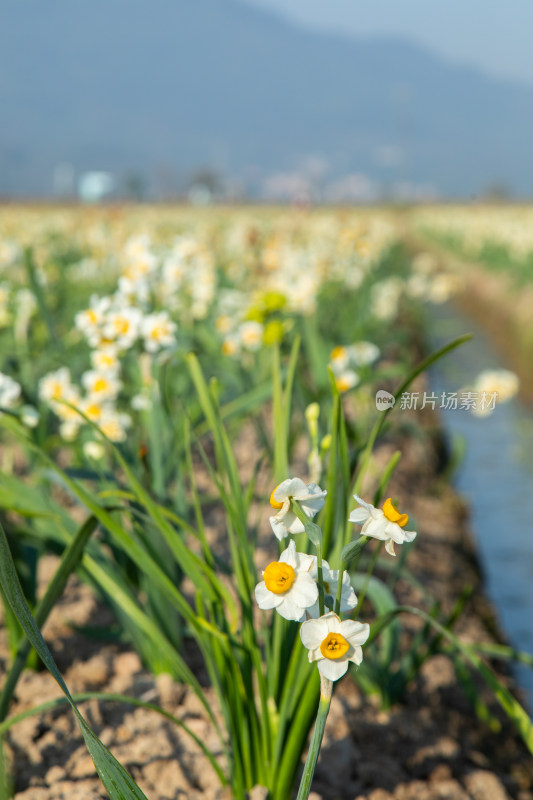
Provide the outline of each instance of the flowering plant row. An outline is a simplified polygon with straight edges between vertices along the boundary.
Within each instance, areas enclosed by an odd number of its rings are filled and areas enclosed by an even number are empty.
[[[376,443],[395,405],[377,413],[374,393],[383,380],[397,401],[431,362],[462,342],[458,339],[411,370],[410,339],[399,323],[404,298],[443,296],[425,267],[410,274],[405,252],[394,249],[390,221],[354,223],[339,215],[219,218],[216,222],[179,221],[162,213],[164,230],[140,234],[138,220],[71,225],[67,214],[52,237],[38,225],[31,237],[0,247],[0,337],[13,357],[1,363],[0,422],[5,432],[0,506],[7,536],[0,536],[2,586],[6,588],[12,660],[0,698],[0,740],[18,720],[7,714],[28,655],[20,627],[56,678],[58,671],[38,632],[74,570],[100,591],[149,670],[169,673],[196,695],[213,734],[206,742],[194,739],[220,780],[237,800],[244,800],[255,785],[267,788],[270,800],[287,800],[298,781],[310,731],[316,721],[299,790],[300,800],[309,792],[334,685],[350,670],[361,687],[382,693],[383,703],[393,696],[390,663],[405,663],[404,680],[423,662],[425,642],[400,656],[400,613],[418,614],[478,668],[477,656],[452,637],[441,614],[398,606],[393,593],[398,576],[410,580],[404,557],[416,534],[391,498],[380,504],[401,454],[395,451],[374,481],[373,497],[365,487]],[[80,726],[111,799],[144,797],[113,759],[80,715]],[[268,539],[280,549],[275,559],[257,564],[264,533],[255,516],[266,470],[273,483]],[[41,601],[33,593],[38,557],[50,550],[61,555],[58,570]],[[301,442],[306,445],[309,479],[287,478]],[[209,686],[201,685],[189,660],[191,638],[203,660]],[[528,736],[525,718],[504,692],[501,697]],[[397,555],[390,582],[372,573]],[[363,549],[372,538],[377,541],[371,554]],[[67,701],[77,706],[59,677]],[[15,566],[25,583],[17,587]],[[244,443],[246,465],[238,460]],[[193,738],[184,720],[176,721]],[[394,341],[386,335],[394,322]],[[347,508],[352,494],[358,507]],[[5,230],[17,229],[9,218]],[[354,539],[353,524],[362,528]]]

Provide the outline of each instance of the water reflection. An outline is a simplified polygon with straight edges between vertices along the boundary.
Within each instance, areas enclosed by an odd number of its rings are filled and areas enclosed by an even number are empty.
[[[513,646],[533,653],[533,532],[533,410],[526,408],[515,398],[496,406],[494,413],[484,418],[477,418],[465,410],[441,410],[446,429],[452,437],[462,437],[465,443],[464,458],[454,478],[455,487],[466,497],[472,512],[471,519],[486,580],[487,591],[498,611],[502,626]],[[433,345],[438,346],[464,332],[473,331],[474,339],[449,355],[432,369],[431,388],[434,392],[459,391],[472,383],[480,371],[489,368],[505,368],[480,329],[448,306],[431,309]],[[519,684],[528,691],[529,707],[533,707],[533,670],[517,665],[516,673]]]

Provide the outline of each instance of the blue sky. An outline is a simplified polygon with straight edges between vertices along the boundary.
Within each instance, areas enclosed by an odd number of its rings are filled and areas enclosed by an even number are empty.
[[[424,45],[448,58],[476,66],[497,77],[523,80],[533,85],[533,0],[420,0],[315,0],[241,0],[249,4],[272,10],[299,23],[316,28],[333,30],[349,35],[398,35]]]

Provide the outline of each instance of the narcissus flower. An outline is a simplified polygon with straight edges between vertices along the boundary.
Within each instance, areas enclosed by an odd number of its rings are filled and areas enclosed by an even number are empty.
[[[163,348],[172,346],[175,342],[175,334],[177,329],[177,325],[170,318],[166,310],[148,315],[142,320],[141,327],[141,331],[145,344],[145,348],[147,352],[154,353]]]
[[[304,525],[291,510],[290,505],[291,499],[298,500],[305,514],[312,519],[324,505],[326,492],[322,490],[317,484],[311,483],[307,485],[299,478],[292,478],[284,481],[275,488],[270,497],[270,503],[273,508],[279,509],[277,514],[270,518],[271,527],[279,541],[291,533],[304,533]]]
[[[353,620],[341,620],[335,613],[330,612],[317,619],[310,619],[305,621],[300,628],[300,634],[302,642],[309,651],[308,658],[310,662],[316,661],[319,671],[323,677],[333,681],[338,680],[346,673],[350,661],[358,665],[363,661],[362,645],[367,640],[370,630],[369,625]]]
[[[350,515],[349,521],[362,525],[362,534],[386,542],[385,549],[390,555],[395,556],[394,543],[400,544],[413,541],[418,533],[404,530],[409,520],[408,515],[400,513],[389,497],[385,502],[382,509],[378,509],[362,500],[359,496],[354,495],[354,499],[362,506],[353,510]]]
[[[339,570],[331,570],[327,561],[322,560],[322,577],[324,588],[324,600],[326,608],[333,611],[335,604],[338,588]],[[352,611],[357,606],[357,597],[351,585],[349,574],[344,570],[342,578],[341,600],[339,612],[344,613]],[[307,614],[315,619],[320,616],[318,599],[315,604],[307,609]],[[312,565],[310,571],[311,576],[318,581],[317,559],[313,556],[307,556],[312,560]]]
[[[0,373],[0,406],[7,408],[13,407],[21,394],[21,386],[8,375]]]
[[[291,540],[288,547],[282,553],[278,561],[270,563],[264,571],[262,580],[255,588],[255,595],[259,608],[264,610],[275,608],[280,615],[286,619],[298,621],[304,616],[305,610],[314,604],[318,597],[318,588],[316,582],[310,574],[312,559],[307,555],[296,552],[294,540]]]

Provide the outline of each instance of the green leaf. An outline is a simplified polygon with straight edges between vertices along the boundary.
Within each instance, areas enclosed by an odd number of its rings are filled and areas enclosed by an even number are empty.
[[[353,575],[352,582],[357,593],[360,592],[364,586],[365,593],[375,610],[377,614],[381,616],[390,612],[397,607],[396,601],[388,586],[380,579],[372,575],[368,576],[361,573]],[[384,666],[388,667],[397,654],[396,652],[397,644],[397,625],[392,625],[385,633],[382,644],[382,651],[380,655],[380,661]]]
[[[92,700],[122,703],[154,711],[172,722],[185,731],[198,746],[209,761],[223,786],[227,785],[228,779],[215,759],[214,754],[194,732],[182,720],[155,704],[144,701],[136,697],[114,693],[98,692],[85,692],[72,695],[72,699],[76,704]],[[56,709],[68,703],[68,698],[60,697],[26,710],[10,717],[0,724],[0,738],[10,729],[26,718],[39,715]]]
[[[144,794],[124,768],[106,748],[89,726],[79,711],[57,667],[25,600],[11,555],[4,530],[0,524],[0,577],[8,600],[23,630],[45,665],[62,690],[76,717],[86,744],[99,775],[111,800],[148,800]]]
[[[57,516],[54,510],[53,503],[38,488],[34,487],[29,490],[28,484],[13,475],[2,474],[0,477],[0,507],[6,510],[14,511],[25,517],[48,517],[53,518]]]
[[[417,608],[409,606],[399,606],[381,617],[371,626],[371,632],[366,646],[400,613],[409,613],[420,617],[440,632],[442,636],[450,641],[468,663],[477,669],[493,692],[495,697],[516,727],[529,750],[533,754],[533,723],[524,709],[501,682],[490,668],[486,665],[475,651],[474,647],[462,643],[454,634],[425,612]]]
[[[321,545],[322,539],[322,531],[320,527],[315,523],[309,521],[305,523],[305,532],[311,543],[317,547]]]
[[[369,540],[368,536],[362,535],[356,540],[351,542],[342,549],[341,556],[341,560],[347,568],[350,562],[354,560]]]
[[[38,627],[42,627],[54,605],[62,594],[69,576],[77,567],[82,556],[86,543],[98,524],[97,519],[92,515],[79,529],[62,555],[60,564],[48,586],[44,596],[35,610],[35,621]],[[7,676],[0,698],[0,722],[4,719],[7,713],[17,681],[24,668],[31,649],[30,639],[26,639],[19,648],[14,662]]]
[[[423,372],[445,355],[468,341],[472,338],[472,334],[464,334],[440,348],[421,361],[408,375],[397,390],[394,395],[396,401],[400,398],[403,393],[417,376]],[[369,463],[375,442],[385,422],[388,415],[393,409],[394,406],[390,406],[385,410],[381,412],[368,438],[353,487],[353,494],[360,494],[361,485]]]

